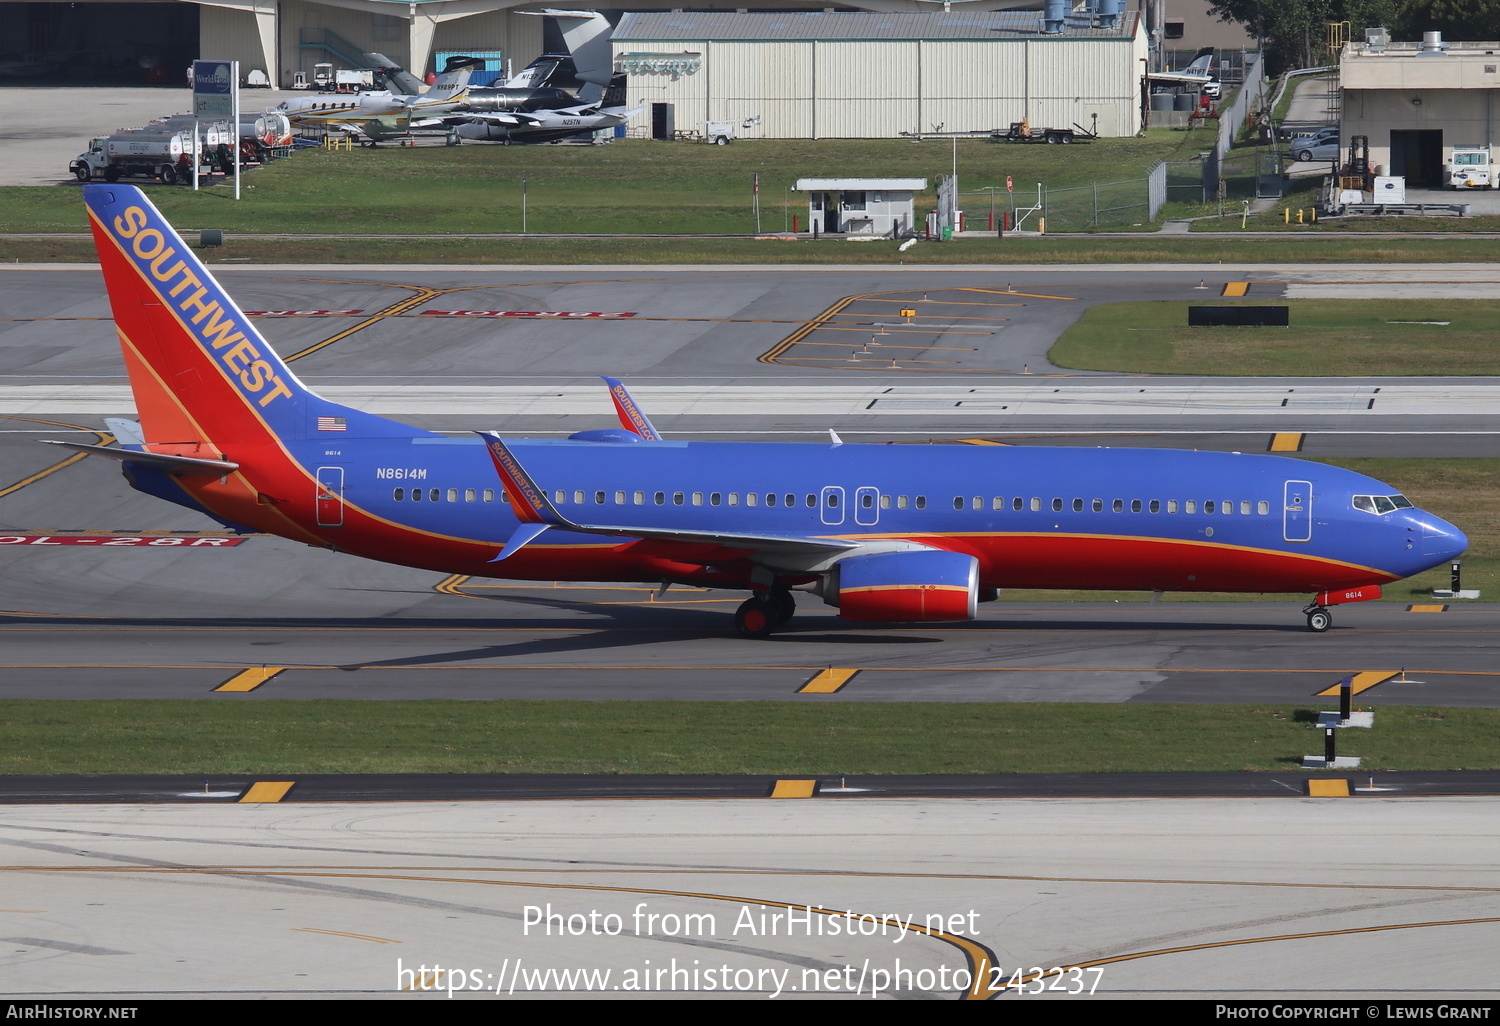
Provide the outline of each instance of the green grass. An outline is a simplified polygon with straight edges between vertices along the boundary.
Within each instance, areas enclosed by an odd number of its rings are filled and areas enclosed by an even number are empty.
[[[966,239],[950,243],[921,243],[901,254],[891,242],[798,241],[788,242],[741,239],[559,239],[255,240],[228,234],[224,248],[197,252],[208,264],[324,264],[383,263],[531,265],[542,264],[781,264],[871,265],[930,264],[953,265],[997,264],[1164,263],[1222,264],[1229,268],[1255,264],[1458,262],[1490,261],[1494,254],[1494,241],[1468,238],[1395,240],[1320,238],[1314,246],[1299,239],[1267,240],[1146,236],[1134,238],[1056,237],[1020,239]],[[0,263],[94,262],[98,257],[90,240],[0,239]]]
[[[1111,772],[1283,770],[1321,748],[1321,734],[1311,724],[1316,703],[1300,706],[1037,703],[554,702],[334,701],[217,702],[182,700],[73,702],[9,700],[0,702],[0,774],[183,774],[197,776],[330,773],[863,774],[944,774],[1049,772]],[[1372,770],[1500,769],[1500,710],[1383,707],[1375,730],[1360,735],[1358,751]]]
[[[237,204],[224,185],[196,193],[184,188],[151,188],[150,195],[171,222],[181,228],[213,227],[235,232],[378,232],[488,233],[521,231],[522,178],[526,179],[527,229],[537,233],[751,233],[756,227],[751,211],[753,172],[761,175],[762,228],[779,231],[794,213],[806,224],[806,195],[787,192],[799,177],[923,177],[932,181],[953,169],[954,149],[950,140],[742,140],[728,146],[624,140],[601,146],[484,146],[357,149],[352,152],[309,150],[244,175],[244,199]],[[1039,181],[1056,188],[1143,176],[1157,160],[1194,155],[1204,146],[1194,133],[1156,129],[1143,136],[1070,146],[1025,146],[981,140],[959,140],[956,149],[962,190],[1003,185],[1013,175],[1022,196]],[[70,187],[0,188],[0,232],[81,231],[87,226],[77,191]],[[918,199],[921,210],[932,204],[931,192]]]
[[[1049,355],[1052,362],[1067,368],[1142,373],[1255,376],[1500,375],[1500,300],[1334,300],[1306,299],[1261,303],[1219,300],[1210,292],[1198,305],[1288,305],[1291,309],[1291,327],[1186,327],[1188,302],[1132,302],[1093,306],[1056,341]],[[1397,322],[1446,321],[1445,325]]]

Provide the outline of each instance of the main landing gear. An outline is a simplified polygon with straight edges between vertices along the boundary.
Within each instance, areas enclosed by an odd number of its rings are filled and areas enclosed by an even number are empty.
[[[1307,617],[1307,625],[1309,630],[1320,633],[1326,631],[1331,627],[1332,621],[1331,612],[1325,607],[1314,604],[1303,610]]]
[[[795,613],[795,601],[789,591],[777,590],[764,594],[755,594],[738,608],[735,615],[735,626],[739,633],[746,638],[766,638],[772,631],[788,622]]]

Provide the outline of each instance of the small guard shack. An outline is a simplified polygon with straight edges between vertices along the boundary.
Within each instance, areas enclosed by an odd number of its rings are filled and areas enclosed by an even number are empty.
[[[896,178],[892,179],[798,179],[794,190],[809,193],[809,230],[818,233],[883,236],[895,236],[914,226],[914,194],[928,190],[927,179]]]

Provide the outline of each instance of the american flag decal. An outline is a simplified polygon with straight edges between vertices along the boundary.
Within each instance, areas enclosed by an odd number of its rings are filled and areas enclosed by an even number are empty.
[[[346,418],[342,417],[326,416],[319,416],[317,419],[317,431],[346,431]]]

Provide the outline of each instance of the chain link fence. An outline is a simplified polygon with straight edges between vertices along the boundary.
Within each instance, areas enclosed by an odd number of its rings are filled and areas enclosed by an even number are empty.
[[[1088,185],[1057,188],[1043,184],[1010,192],[989,189],[959,194],[966,230],[997,230],[1007,223],[1020,230],[1037,231],[1039,218],[1045,218],[1048,233],[1121,230],[1148,225],[1156,219],[1167,200],[1183,199],[1195,202],[1200,200],[1202,175],[1199,161],[1169,164],[1161,160],[1143,177],[1095,182]],[[1190,196],[1182,192],[1190,186],[1195,194]]]

